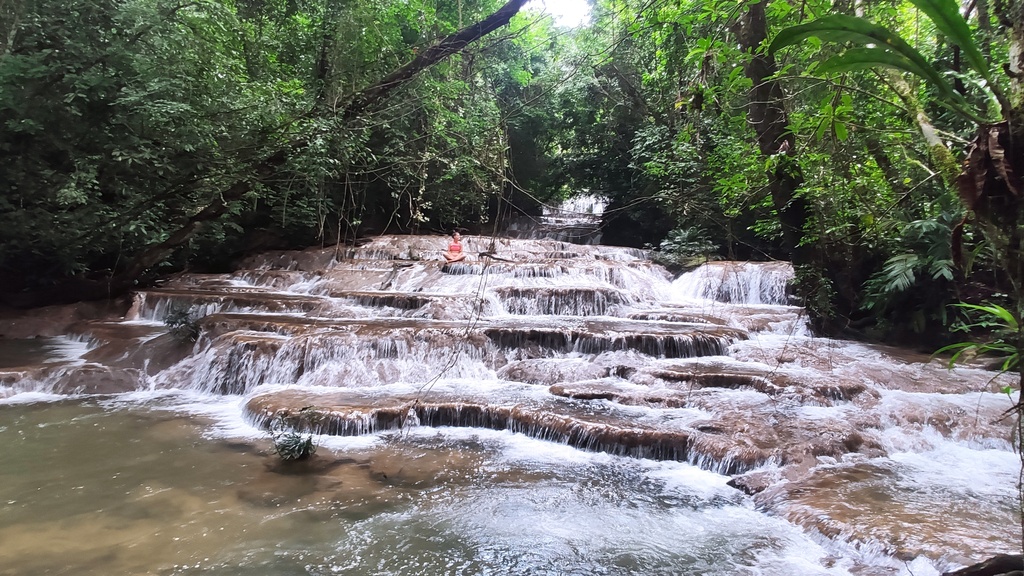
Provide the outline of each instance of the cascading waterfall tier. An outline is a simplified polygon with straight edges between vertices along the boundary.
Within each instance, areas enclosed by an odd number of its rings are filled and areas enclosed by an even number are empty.
[[[795,277],[790,263],[781,262],[765,263],[743,262],[709,262],[682,276],[674,283],[677,298],[700,301],[705,300],[737,304],[764,304],[783,305],[788,304],[787,285]]]
[[[601,240],[601,219],[608,201],[598,196],[584,195],[567,201],[558,206],[544,206],[539,217],[520,217],[505,223],[503,230],[503,236],[519,238],[554,240],[587,245],[599,244]]]

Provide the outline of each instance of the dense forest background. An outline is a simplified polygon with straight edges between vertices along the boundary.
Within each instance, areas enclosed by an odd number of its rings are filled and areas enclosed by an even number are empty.
[[[8,305],[27,306],[116,294],[182,269],[221,270],[253,250],[347,243],[371,234],[462,230],[489,234],[506,219],[582,193],[606,196],[605,243],[653,247],[660,262],[681,267],[696,258],[791,259],[798,269],[796,291],[822,328],[929,347],[948,341],[951,326],[972,321],[954,302],[1000,302],[1019,316],[1022,249],[1019,177],[1024,174],[1021,90],[1024,7],[1020,0],[834,2],[774,0],[594,0],[589,24],[565,29],[519,0],[0,0],[0,294]],[[947,11],[964,15],[969,29],[960,28]],[[965,193],[964,175],[976,186],[976,196]]]

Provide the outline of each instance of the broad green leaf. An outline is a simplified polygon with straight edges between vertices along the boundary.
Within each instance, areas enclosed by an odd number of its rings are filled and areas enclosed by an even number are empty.
[[[956,306],[968,309],[982,312],[1001,318],[1009,324],[1012,320],[1012,317],[1007,310],[997,305],[978,305],[966,303],[960,303]]]
[[[948,362],[948,366],[951,370],[955,366],[961,355],[970,350],[974,350],[978,348],[978,344],[971,342],[961,342],[942,347],[934,352],[932,357],[949,352],[955,352]]]
[[[843,44],[848,43],[860,44],[870,49],[878,49],[900,55],[912,63],[913,72],[929,82],[939,86],[945,98],[938,103],[975,122],[983,124],[987,121],[977,115],[959,94],[951,91],[948,84],[923,56],[898,35],[863,18],[837,14],[824,17],[808,23],[787,28],[781,31],[770,44],[769,51],[773,53],[781,48],[796,44],[808,38],[819,38],[824,41]],[[970,29],[957,11],[953,0],[913,0],[929,17],[937,19],[936,25],[951,37],[952,41],[960,43],[971,67],[984,77],[987,85],[999,104],[998,109],[1003,116],[1010,104],[997,85],[991,82],[987,63],[971,37]],[[898,68],[910,71],[905,65]],[[861,67],[868,65],[862,62]]]
[[[916,280],[915,269],[919,263],[920,257],[915,254],[902,254],[889,258],[883,267],[887,282],[887,290],[897,292],[904,291],[913,286]]]
[[[941,32],[953,43],[959,46],[974,70],[987,80],[991,79],[989,65],[973,39],[971,30],[959,11],[959,3],[954,0],[910,0],[916,7],[927,15]]]
[[[836,43],[850,42],[867,45],[874,44],[901,52],[909,56],[914,55],[924,63],[923,58],[898,35],[883,27],[862,18],[838,14],[834,14],[803,24],[794,26],[781,30],[769,45],[769,52],[774,53],[782,48],[793,45],[808,38],[817,37],[823,40]]]
[[[830,15],[808,23],[787,28],[780,31],[769,47],[769,52],[773,53],[781,48],[795,44],[809,37],[818,37],[829,42],[842,43],[850,42],[866,46],[861,49],[869,52],[856,51],[850,58],[850,65],[859,60],[860,68],[866,67],[873,60],[876,65],[885,65],[904,69],[940,86],[944,94],[954,93],[938,72],[925,60],[923,56],[900,37],[887,29],[862,18],[843,15]],[[883,59],[882,52],[888,52],[903,58]]]
[[[1002,306],[994,305],[984,306],[965,303],[958,303],[957,306],[986,313],[999,319],[1004,322],[1007,328],[1012,331],[1017,331],[1018,323],[1011,312]]]
[[[935,69],[929,65],[922,66],[901,54],[877,47],[871,48],[851,48],[841,54],[831,57],[819,66],[818,71],[824,73],[838,73],[857,70],[872,70],[882,66],[896,69],[910,73],[927,80],[942,92],[943,96],[956,100],[958,104],[964,104],[963,99]]]
[[[815,132],[815,139],[819,139],[823,138],[826,131],[830,126],[830,125],[827,121],[823,119],[819,123],[817,128]]]
[[[848,130],[845,124],[841,122],[835,122],[833,125],[834,132],[836,137],[839,141],[846,141],[848,137]]]

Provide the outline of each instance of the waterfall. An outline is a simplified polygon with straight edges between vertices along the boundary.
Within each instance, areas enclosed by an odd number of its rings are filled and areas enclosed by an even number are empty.
[[[779,262],[771,263],[736,262],[710,262],[700,266],[695,270],[684,274],[672,285],[677,299],[700,300],[706,299],[724,303],[784,305],[789,303],[787,292],[787,286],[794,276],[792,266],[788,263]]]
[[[544,206],[540,218],[525,217],[517,218],[505,223],[503,235],[517,238],[551,240],[587,245],[595,245],[600,243],[601,239],[600,225],[602,216],[607,203],[606,199],[592,195],[580,195],[567,200],[556,206]]]

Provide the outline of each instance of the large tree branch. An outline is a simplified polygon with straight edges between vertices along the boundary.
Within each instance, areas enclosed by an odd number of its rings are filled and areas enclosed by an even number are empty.
[[[416,55],[412,61],[387,76],[377,83],[357,93],[342,111],[342,119],[349,120],[357,117],[367,109],[387,98],[392,92],[413,78],[422,71],[440,62],[463,49],[480,38],[505,25],[518,13],[528,0],[511,0],[486,18],[442,39]]]

